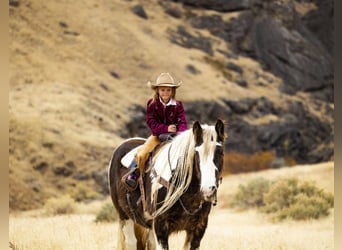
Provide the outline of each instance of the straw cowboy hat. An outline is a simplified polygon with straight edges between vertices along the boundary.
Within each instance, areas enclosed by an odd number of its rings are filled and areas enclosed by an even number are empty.
[[[177,83],[176,84],[172,76],[168,73],[161,73],[158,77],[155,83],[153,83],[149,81],[147,84],[150,88],[154,89],[158,87],[164,86],[165,87],[173,87],[177,88],[181,86],[182,82],[183,81],[180,81]]]

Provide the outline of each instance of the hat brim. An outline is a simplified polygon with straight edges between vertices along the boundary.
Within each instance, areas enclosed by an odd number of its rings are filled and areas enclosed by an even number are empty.
[[[160,84],[153,83],[150,81],[148,81],[147,84],[147,86],[153,89],[157,88],[158,87],[172,87],[177,88],[181,86],[182,82],[182,81],[179,82],[175,84],[169,83],[158,83]]]

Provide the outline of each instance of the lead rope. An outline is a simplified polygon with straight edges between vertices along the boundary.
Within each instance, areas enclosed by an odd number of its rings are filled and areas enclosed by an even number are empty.
[[[187,209],[184,205],[180,197],[179,201],[182,207],[187,214],[192,215],[196,214],[202,207],[203,201],[201,200],[199,207],[193,211],[192,212]]]

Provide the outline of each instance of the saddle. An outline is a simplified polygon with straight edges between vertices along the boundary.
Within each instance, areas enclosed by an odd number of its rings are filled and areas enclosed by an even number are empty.
[[[152,220],[151,213],[152,207],[148,206],[145,194],[144,182],[144,178],[145,174],[140,174],[140,169],[136,167],[131,169],[129,169],[132,164],[135,160],[136,152],[144,145],[141,145],[135,148],[134,148],[125,155],[121,160],[121,164],[130,170],[122,176],[121,182],[128,192],[127,193],[127,199],[130,200],[130,193],[137,189],[138,185],[140,190],[141,198],[140,200],[142,203],[144,214],[145,219]],[[152,158],[155,153],[166,143],[173,139],[175,135],[174,133],[166,133],[168,134],[163,134],[158,137],[160,143],[150,152],[146,161],[144,169],[145,169],[144,173],[148,173],[151,172],[152,176],[155,177],[158,175],[156,171],[152,166]],[[135,186],[133,187],[129,186],[126,182],[127,178],[131,174],[136,171],[138,178]],[[159,183],[168,188],[168,182],[159,176]],[[136,215],[132,208],[131,209],[133,214]],[[130,202],[127,203],[130,204]]]
[[[153,150],[149,155],[144,167],[145,171],[145,173],[151,171],[151,167],[147,169],[145,168],[151,160],[154,154],[161,146],[170,141],[176,136],[176,133],[164,133],[158,136],[159,141],[160,139],[160,144],[156,146]],[[141,145],[134,148],[130,151],[121,159],[121,163],[124,167],[129,168],[134,163],[137,152],[144,145]],[[129,175],[130,175],[134,172],[137,172],[135,173],[139,178],[138,182],[139,180],[140,182],[140,174],[138,170],[140,170],[137,168],[132,168],[124,175],[122,177],[121,181],[125,188],[130,192],[134,191],[137,187],[138,183],[133,187],[127,185],[126,181]],[[156,172],[155,171],[151,173],[155,176],[156,176]],[[163,182],[164,187],[165,182]]]

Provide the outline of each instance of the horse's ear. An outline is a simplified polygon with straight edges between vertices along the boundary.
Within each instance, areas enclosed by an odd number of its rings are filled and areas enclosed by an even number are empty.
[[[203,139],[202,137],[203,133],[202,128],[199,122],[197,121],[195,121],[193,125],[193,132],[195,140],[195,145],[198,146],[202,144],[203,143]]]
[[[224,124],[222,120],[218,119],[215,125],[215,129],[217,133],[217,141],[222,142],[223,142],[224,138]]]

